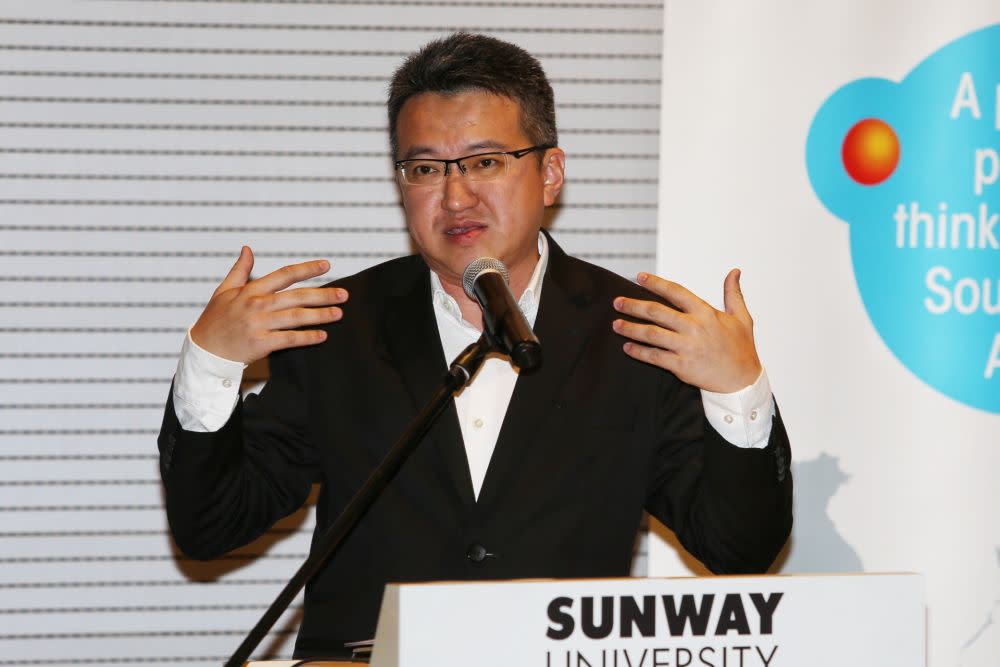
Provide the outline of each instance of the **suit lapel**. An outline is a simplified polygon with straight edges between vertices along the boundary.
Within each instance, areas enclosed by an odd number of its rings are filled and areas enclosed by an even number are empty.
[[[518,378],[480,494],[478,503],[482,508],[493,503],[512,487],[511,476],[515,474],[526,450],[534,440],[533,436],[556,402],[589,338],[589,322],[593,320],[586,313],[592,303],[594,290],[586,274],[574,270],[569,259],[558,245],[548,237],[550,255],[534,330],[542,346],[542,366],[534,372],[521,374]]]
[[[393,367],[398,370],[411,399],[413,410],[411,418],[419,412],[442,385],[447,366],[433,310],[429,274],[425,265],[421,262],[423,269],[411,282],[409,287],[392,296],[387,300],[381,341]],[[472,506],[475,501],[471,478],[456,410],[453,400],[431,428],[420,447],[434,450],[444,472],[444,483],[454,491],[456,501],[464,506]]]

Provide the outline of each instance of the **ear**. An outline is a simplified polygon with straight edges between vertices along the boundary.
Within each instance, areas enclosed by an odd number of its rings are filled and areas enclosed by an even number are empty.
[[[554,204],[564,184],[565,154],[563,150],[557,147],[546,151],[543,157],[542,171],[543,177],[543,202],[546,207]]]

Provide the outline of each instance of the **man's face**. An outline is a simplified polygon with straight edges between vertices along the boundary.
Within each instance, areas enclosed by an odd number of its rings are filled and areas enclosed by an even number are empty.
[[[431,186],[408,186],[399,181],[409,231],[418,251],[445,283],[460,284],[463,270],[474,259],[486,255],[504,261],[510,271],[512,285],[523,289],[537,261],[537,235],[543,219],[544,208],[554,203],[563,182],[563,152],[557,148],[544,151],[540,167],[538,152],[511,159],[508,173],[490,181],[471,181],[453,163],[443,183]],[[533,145],[519,127],[520,107],[514,100],[481,91],[471,91],[447,96],[425,92],[406,101],[397,118],[398,159],[426,158],[451,159],[484,152],[518,150]]]

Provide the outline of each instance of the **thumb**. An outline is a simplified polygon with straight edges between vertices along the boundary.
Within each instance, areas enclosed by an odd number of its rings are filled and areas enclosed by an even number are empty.
[[[243,246],[238,259],[218,287],[216,293],[229,289],[241,287],[247,284],[253,267],[254,261],[253,253],[249,246]]]
[[[727,275],[724,282],[724,306],[727,313],[744,321],[750,321],[749,312],[746,306],[740,283],[741,271],[738,269],[732,269]]]

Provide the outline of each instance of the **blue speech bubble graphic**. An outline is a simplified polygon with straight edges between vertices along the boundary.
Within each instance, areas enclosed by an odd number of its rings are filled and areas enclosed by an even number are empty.
[[[850,244],[855,277],[865,308],[877,331],[894,355],[926,384],[969,406],[1000,414],[1000,60],[1000,27],[999,23],[964,36],[930,55],[898,83],[878,78],[859,79],[840,88],[824,102],[812,122],[806,145],[807,170],[813,189],[825,207],[850,226]]]

